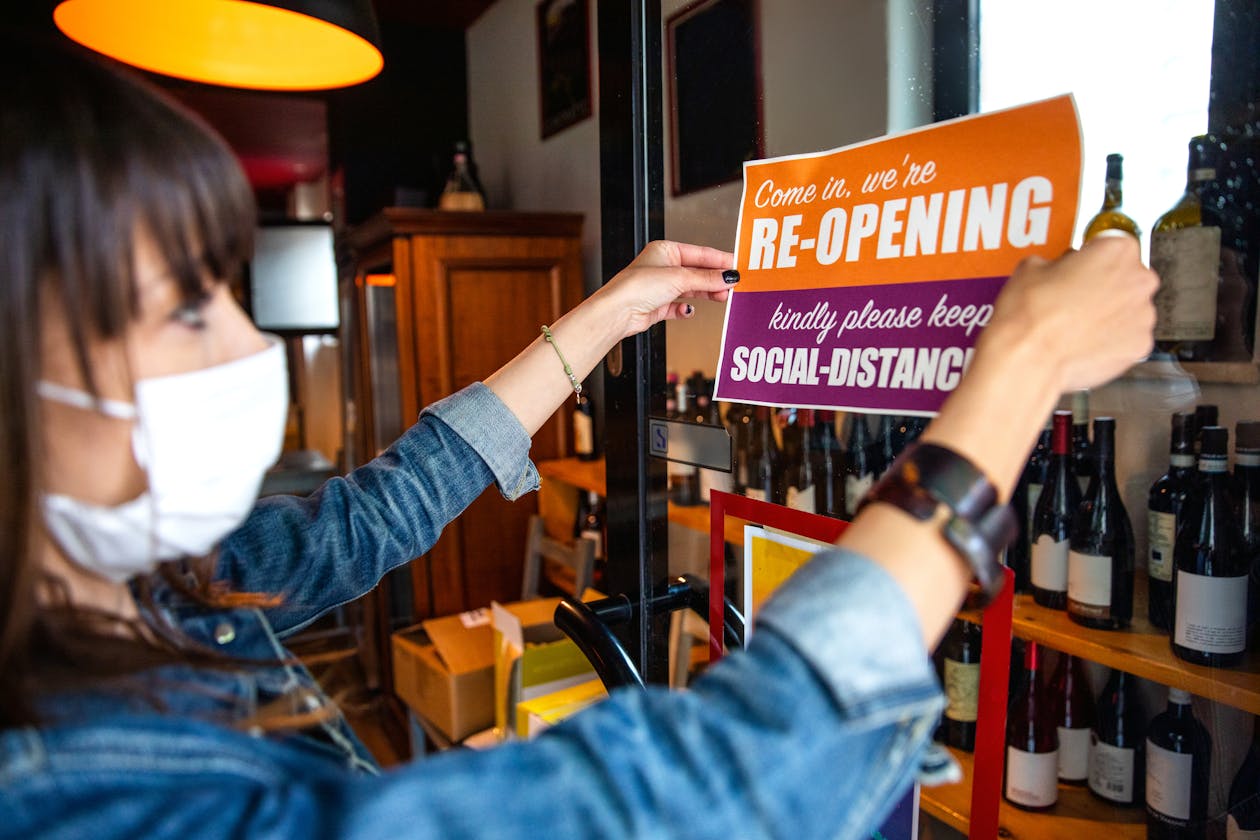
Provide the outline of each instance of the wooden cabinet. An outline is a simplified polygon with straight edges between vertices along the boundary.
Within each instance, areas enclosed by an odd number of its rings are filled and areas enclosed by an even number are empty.
[[[551,323],[580,300],[583,292],[580,240],[582,217],[574,214],[460,213],[389,207],[348,234],[353,273],[343,297],[350,333],[347,448],[352,466],[374,457],[416,419],[423,407],[491,374],[537,337],[542,324]],[[394,592],[389,599],[394,622],[489,605],[489,601],[519,599],[527,520],[538,504],[532,495],[510,504],[491,486],[448,528],[433,549],[410,569],[410,600]],[[570,407],[565,406],[534,437],[532,458],[557,458],[567,454]]]

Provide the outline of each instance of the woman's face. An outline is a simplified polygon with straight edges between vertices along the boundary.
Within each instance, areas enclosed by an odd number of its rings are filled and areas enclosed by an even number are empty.
[[[206,277],[206,296],[195,304],[186,303],[150,236],[140,233],[135,239],[135,274],[140,312],[121,338],[88,341],[89,355],[100,397],[131,403],[134,399],[134,381],[187,372],[220,365],[264,350],[266,342],[233,298],[226,284]],[[113,418],[91,409],[82,409],[43,399],[42,406],[47,457],[46,490],[99,505],[117,505],[139,496],[146,488],[145,474],[133,457],[130,437],[133,421]],[[67,328],[56,307],[50,307],[43,320],[43,380],[85,390]]]

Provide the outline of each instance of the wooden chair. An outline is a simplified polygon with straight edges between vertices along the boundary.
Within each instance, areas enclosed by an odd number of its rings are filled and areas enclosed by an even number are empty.
[[[594,541],[583,538],[578,539],[571,545],[547,536],[543,518],[537,514],[529,516],[522,588],[522,600],[539,597],[539,583],[544,574],[550,583],[567,594],[579,597],[590,586],[593,579],[596,545]]]

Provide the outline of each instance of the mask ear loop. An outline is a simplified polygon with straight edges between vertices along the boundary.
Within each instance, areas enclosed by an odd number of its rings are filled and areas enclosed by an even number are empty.
[[[110,417],[122,420],[134,420],[138,417],[135,404],[106,398],[96,397],[85,391],[49,381],[41,380],[36,385],[37,392],[41,397],[70,406],[87,410],[93,410]]]

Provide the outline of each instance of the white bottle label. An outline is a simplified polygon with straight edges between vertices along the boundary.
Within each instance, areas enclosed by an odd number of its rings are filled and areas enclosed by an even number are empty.
[[[1058,757],[1057,751],[1046,753],[1028,753],[1008,745],[1006,758],[1007,762],[1005,792],[1006,798],[1013,802],[1030,807],[1047,807],[1057,802],[1057,779]]]
[[[1069,728],[1061,726],[1057,727],[1059,739],[1059,752],[1058,777],[1064,781],[1081,782],[1088,780],[1091,732],[1089,728]]]
[[[1056,541],[1049,534],[1041,534],[1031,548],[1030,572],[1033,585],[1041,589],[1059,592],[1067,591],[1068,573],[1069,540],[1065,539]]]
[[[951,720],[959,722],[976,722],[978,715],[978,691],[980,671],[979,663],[963,663],[948,658],[944,659],[944,687],[947,703],[944,715]]]
[[[1190,813],[1192,755],[1176,753],[1159,746],[1148,738],[1146,742],[1146,803],[1153,811],[1175,820],[1190,820]]]
[[[1096,794],[1110,800],[1124,804],[1132,803],[1135,789],[1134,780],[1135,749],[1115,747],[1099,740],[1095,735],[1091,740],[1089,786]]]
[[[1206,653],[1232,654],[1243,651],[1246,643],[1246,624],[1248,577],[1209,577],[1178,570],[1175,594],[1176,608],[1173,639],[1178,645]]]
[[[815,490],[813,484],[800,490],[795,487],[789,487],[787,491],[787,507],[811,513],[815,513]]]
[[[580,538],[591,540],[595,544],[594,555],[597,558],[603,557],[603,536],[600,530],[593,529],[584,529],[579,533]]]
[[[1068,562],[1068,612],[1090,618],[1109,618],[1111,614],[1111,586],[1112,558],[1070,551]]]
[[[746,488],[745,493],[745,497],[758,501],[767,501],[766,494],[763,490],[751,486]]]
[[[1239,827],[1236,818],[1232,815],[1228,815],[1226,826],[1226,840],[1260,840],[1260,829],[1245,830]]]
[[[1211,340],[1215,334],[1217,292],[1219,271],[1221,228],[1200,226],[1167,231],[1158,231],[1153,234],[1150,249],[1150,266],[1159,275],[1160,285],[1154,299],[1157,313],[1155,336],[1156,340],[1187,341]]]
[[[591,454],[594,450],[593,422],[591,417],[581,412],[575,412],[573,416],[574,444],[575,454]]]
[[[1148,510],[1148,535],[1149,543],[1148,570],[1150,578],[1171,583],[1174,567],[1173,556],[1176,523],[1175,514]]]
[[[845,500],[847,512],[852,515],[859,503],[873,484],[875,477],[873,473],[860,477],[845,475]]]

